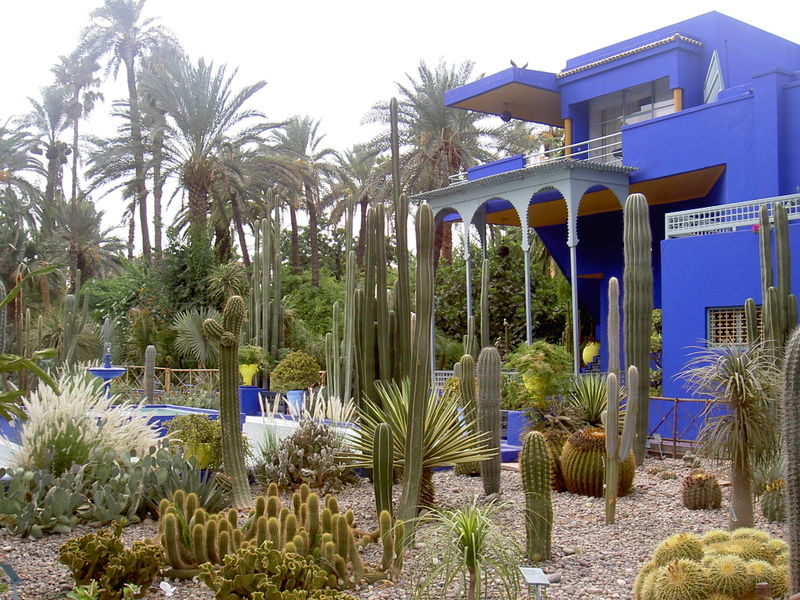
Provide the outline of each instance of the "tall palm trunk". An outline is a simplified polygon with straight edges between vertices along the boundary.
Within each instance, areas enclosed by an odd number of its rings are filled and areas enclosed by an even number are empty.
[[[311,260],[311,282],[312,286],[318,287],[320,278],[320,262],[319,251],[317,206],[315,190],[306,189],[307,209],[309,220],[309,229]]]
[[[163,151],[164,135],[162,127],[163,122],[159,122],[156,127],[152,143],[153,179],[154,213],[153,217],[154,239],[154,251],[156,259],[161,260],[163,253],[163,232],[162,209],[162,200],[164,181],[162,174]],[[163,112],[160,117],[163,119]]]
[[[231,204],[233,216],[244,265],[249,268],[251,263],[247,246],[245,234],[243,227],[241,208],[239,201],[238,194],[231,194]]]
[[[130,116],[131,134],[136,182],[136,198],[138,205],[141,228],[142,248],[145,259],[149,262],[151,258],[151,247],[149,233],[149,223],[147,215],[147,192],[145,178],[145,168],[144,153],[141,130],[141,122],[135,76],[135,67],[133,54],[129,50],[123,58],[126,68]]]
[[[291,233],[291,263],[293,274],[300,274],[299,244],[299,230],[298,228],[296,211],[293,205],[290,202],[289,206]]]
[[[731,485],[731,512],[730,529],[743,528],[750,528],[754,526],[753,492],[752,485],[752,471],[748,458],[744,457],[743,459],[732,462]]]
[[[70,288],[71,292],[75,290],[77,270],[78,255],[77,244],[74,234],[77,223],[77,178],[78,156],[79,126],[79,115],[80,109],[78,108],[75,113],[73,127],[73,137],[72,178],[72,182],[70,202],[70,229],[73,234],[70,239],[68,251],[68,265]],[[80,106],[79,98],[80,88],[75,88],[75,96],[73,100],[76,106]]]

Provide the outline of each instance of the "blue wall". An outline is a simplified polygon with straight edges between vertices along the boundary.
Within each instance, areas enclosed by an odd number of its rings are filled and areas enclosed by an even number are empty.
[[[706,309],[712,307],[741,306],[749,296],[761,305],[758,235],[750,231],[733,232],[666,240],[661,242],[662,260],[662,302],[667,309],[663,315],[663,340],[664,396],[686,397],[687,393],[681,382],[674,380],[669,376],[680,371],[685,365],[692,346],[696,346],[707,337]],[[800,222],[790,225],[790,243],[795,259],[792,265],[793,290],[797,290],[800,279]]]

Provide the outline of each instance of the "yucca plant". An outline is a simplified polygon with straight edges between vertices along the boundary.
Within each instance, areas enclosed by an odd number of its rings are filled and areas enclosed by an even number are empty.
[[[716,459],[730,461],[732,490],[731,497],[731,528],[753,527],[753,471],[756,464],[766,461],[779,450],[779,436],[778,425],[770,416],[775,414],[780,376],[780,370],[774,355],[762,342],[746,348],[731,344],[701,348],[692,354],[690,360],[679,375],[694,393],[710,397],[722,406],[712,404],[706,412],[706,420],[699,437],[706,454]]]
[[[492,457],[496,451],[488,448],[485,434],[479,432],[459,414],[458,398],[452,395],[436,398],[434,393],[428,403],[424,421],[423,478],[419,502],[424,506],[432,506],[434,499],[432,476],[433,469],[439,467],[451,467],[459,464],[482,461]],[[410,388],[408,380],[404,380],[400,386],[395,383],[375,382],[381,406],[367,400],[359,416],[359,426],[351,443],[352,451],[350,456],[355,466],[372,468],[373,438],[378,424],[384,422],[390,425],[393,437],[394,466],[402,468],[404,463]]]
[[[604,377],[600,374],[587,374],[574,379],[567,398],[567,405],[575,422],[581,426],[597,427],[602,425],[602,414],[607,408],[607,395]]]
[[[424,550],[431,554],[423,563],[427,567],[416,572],[413,594],[416,599],[440,598],[443,590],[453,591],[451,586],[456,586],[456,597],[474,600],[481,597],[481,590],[484,579],[490,579],[500,586],[500,598],[516,599],[520,593],[517,567],[523,555],[513,536],[496,525],[500,511],[507,509],[505,503],[494,502],[480,507],[474,500],[471,505],[452,511],[431,511],[422,518],[422,523],[429,526],[420,528],[421,536],[425,540]]]

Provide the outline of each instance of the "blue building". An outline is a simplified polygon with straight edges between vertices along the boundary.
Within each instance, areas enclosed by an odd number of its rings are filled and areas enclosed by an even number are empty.
[[[791,246],[800,247],[800,132],[800,45],[713,11],[569,60],[562,72],[552,73],[512,67],[450,91],[445,96],[447,106],[565,128],[565,148],[541,156],[516,156],[469,169],[447,187],[417,195],[431,204],[438,220],[461,221],[465,227],[475,227],[485,243],[485,224],[529,225],[522,228],[523,249],[529,258],[529,226],[541,237],[572,284],[573,299],[592,315],[600,343],[604,346],[608,278],[622,278],[622,204],[629,193],[644,193],[648,199],[653,236],[654,305],[663,309],[664,397],[687,395],[673,376],[685,365],[688,348],[705,342],[741,341],[745,334],[742,305],[748,296],[761,303],[757,237],[753,232],[759,205],[781,202],[789,208]],[[800,278],[800,252],[794,251],[793,282]],[[527,323],[529,342],[535,334]]]

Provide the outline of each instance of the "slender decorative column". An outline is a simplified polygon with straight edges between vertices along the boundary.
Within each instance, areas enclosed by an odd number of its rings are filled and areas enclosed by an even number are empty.
[[[530,269],[531,265],[530,260],[530,249],[529,244],[524,250],[525,289],[526,328],[526,341],[527,345],[532,344],[532,328],[531,307],[532,301],[530,288],[531,284]]]
[[[564,118],[564,144],[565,148],[564,153],[566,157],[572,154],[572,148],[568,148],[573,144],[572,136],[573,138],[572,125],[572,118]]]
[[[673,88],[673,94],[674,112],[678,112],[683,110],[683,88]]]
[[[569,245],[570,262],[570,277],[571,287],[572,309],[573,345],[574,368],[574,372],[576,376],[580,374],[580,367],[581,361],[580,357],[579,338],[580,336],[579,325],[578,294],[577,261],[576,254],[577,240],[576,243]]]

